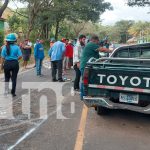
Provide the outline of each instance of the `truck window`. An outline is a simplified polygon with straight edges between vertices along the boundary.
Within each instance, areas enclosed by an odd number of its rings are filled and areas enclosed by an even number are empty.
[[[129,51],[129,58],[139,58],[141,55],[141,50],[140,49],[135,47],[136,48],[130,48]]]
[[[129,56],[129,50],[126,48],[121,49],[123,48],[121,48],[117,50],[113,57],[116,58],[128,58]],[[125,61],[121,60],[114,60],[110,62],[114,63],[125,63]]]
[[[114,57],[127,58],[129,57],[129,54],[128,49],[119,49],[118,52],[117,50],[114,56]]]
[[[150,47],[145,47],[141,48],[141,54],[140,58],[150,59]],[[142,62],[142,64],[149,65],[150,65],[150,62]]]
[[[113,57],[116,58],[141,58],[150,59],[150,47],[140,47],[136,46],[138,47],[134,46],[136,47],[119,48],[114,54]],[[141,64],[150,65],[150,62],[136,61],[132,62],[134,61],[128,61],[118,60],[114,60],[110,62],[114,63],[112,62],[117,63],[122,63],[137,64]]]
[[[141,48],[141,50],[142,52],[140,57],[143,58],[150,58],[150,47],[146,47],[144,48],[145,47]]]

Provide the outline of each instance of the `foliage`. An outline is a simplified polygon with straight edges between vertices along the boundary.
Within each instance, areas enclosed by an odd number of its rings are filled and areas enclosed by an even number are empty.
[[[129,30],[128,29],[129,34],[135,37],[140,36],[140,34],[147,35],[149,35],[150,33],[150,22],[142,22],[140,21],[136,23],[132,26],[131,26]]]
[[[11,32],[14,32],[18,34],[18,33],[22,33],[24,36],[25,39],[25,36],[28,30],[28,25],[27,27],[28,22],[27,18],[26,18],[23,16],[22,15],[25,14],[26,14],[26,9],[20,9],[19,8],[18,13],[14,13],[11,17],[9,17],[7,21],[8,21],[10,28]],[[21,15],[19,15],[19,14],[23,14]]]
[[[118,35],[120,39],[119,38],[119,43],[126,43],[126,42],[130,37],[130,35],[128,33],[129,28],[134,24],[134,21],[130,20],[123,20],[116,22],[115,26],[114,26],[116,30],[117,33],[118,31]]]
[[[4,41],[4,33],[1,29],[0,31],[0,47],[3,45]]]
[[[128,5],[131,6],[150,6],[150,1],[148,0],[128,0]]]
[[[40,28],[42,36],[46,37],[44,38],[49,38],[48,34],[53,25],[54,26],[56,27],[55,33],[55,37],[57,38],[59,33],[59,28],[60,24],[62,24],[65,19],[70,20],[73,22],[79,22],[92,20],[90,21],[95,22],[99,20],[101,14],[107,9],[112,9],[110,3],[106,2],[103,0],[92,0],[94,1],[88,0],[63,0],[63,2],[60,0],[33,0],[21,0],[19,1],[28,3],[28,9],[27,13],[28,19],[28,31],[27,36],[30,36],[31,31],[34,29],[36,24],[38,24],[38,28]]]

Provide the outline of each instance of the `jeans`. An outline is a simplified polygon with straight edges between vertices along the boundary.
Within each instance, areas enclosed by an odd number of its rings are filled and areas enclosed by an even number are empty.
[[[63,69],[65,70],[69,68],[69,57],[64,57],[63,64]]]
[[[56,60],[58,61],[53,61],[51,62],[52,72],[52,80],[56,80],[57,69],[58,71],[58,80],[62,80],[62,60]]]
[[[83,100],[83,96],[85,96],[84,92],[84,88],[83,79],[84,69],[80,69],[81,73],[82,81],[81,79],[81,84],[80,95],[80,99]]]
[[[76,75],[74,83],[74,89],[80,89],[79,83],[80,85],[81,72],[77,66],[78,65],[74,65],[74,69],[76,73]]]
[[[35,62],[36,60],[36,72],[37,76],[40,75],[41,75],[42,63],[43,59],[40,59],[36,58]]]
[[[8,91],[9,89],[9,82],[11,78],[12,81],[12,87],[11,94],[15,94],[16,90],[17,77],[19,69],[19,64],[17,60],[14,60],[10,61],[5,61],[4,66],[5,81],[5,91]]]

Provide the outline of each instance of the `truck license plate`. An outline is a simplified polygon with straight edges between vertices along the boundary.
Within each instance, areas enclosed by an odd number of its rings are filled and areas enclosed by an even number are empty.
[[[135,94],[128,94],[120,93],[120,96],[119,101],[121,102],[134,104],[138,104],[139,100],[139,95]]]

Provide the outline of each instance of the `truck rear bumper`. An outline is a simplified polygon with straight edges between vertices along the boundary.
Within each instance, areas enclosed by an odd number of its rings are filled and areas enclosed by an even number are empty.
[[[110,109],[124,109],[133,111],[147,114],[150,114],[150,105],[149,105],[146,107],[135,106],[126,104],[114,103],[107,98],[103,97],[92,97],[84,96],[83,101],[88,107],[101,106],[106,107]]]

